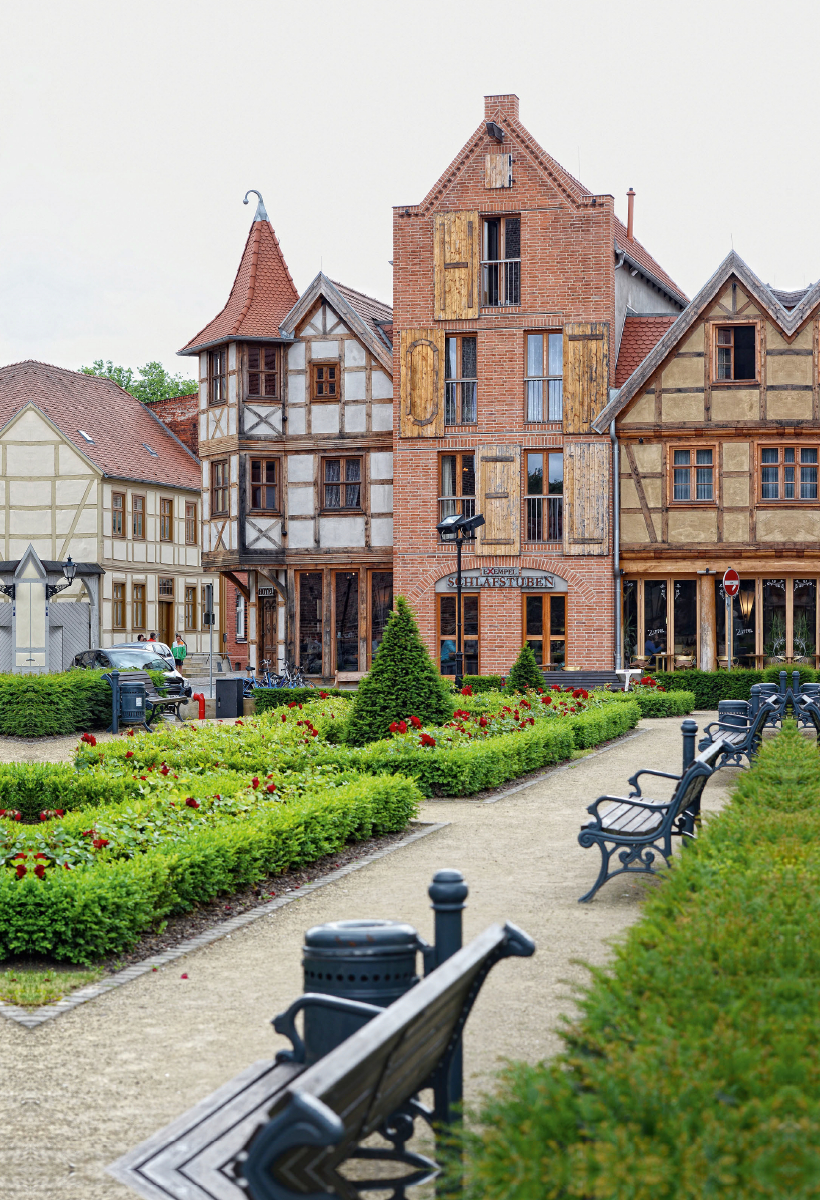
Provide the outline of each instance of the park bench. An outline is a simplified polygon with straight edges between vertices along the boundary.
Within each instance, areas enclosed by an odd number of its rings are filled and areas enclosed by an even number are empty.
[[[458,1118],[452,1106],[460,1100],[461,1034],[481,986],[494,965],[505,957],[531,957],[535,948],[532,939],[512,924],[493,924],[466,946],[447,956],[446,935],[439,936],[439,920],[451,923],[466,889],[462,883],[455,903],[443,892],[436,903],[437,944],[423,953],[431,972],[385,1008],[335,995],[307,992],[273,1022],[277,1031],[291,1038],[293,1049],[280,1051],[275,1061],[259,1061],[166,1128],[107,1168],[111,1174],[144,1197],[182,1200],[316,1200],[329,1195],[348,1200],[381,1187],[396,1200],[405,1196],[405,1188],[433,1179],[439,1170],[433,1159],[407,1148],[418,1117],[438,1128]],[[367,1023],[308,1066],[310,1055],[294,1024],[299,1010],[326,1009],[329,1021],[341,1012],[365,1018]],[[417,1093],[432,1087],[434,1107],[422,1104]],[[361,1168],[340,1169],[357,1161]]]
[[[704,735],[699,744],[699,750],[705,751],[717,741],[721,741],[721,754],[715,770],[727,765],[743,765],[744,758],[750,763],[759,750],[765,725],[781,719],[785,712],[785,697],[761,695],[756,715],[733,712],[731,722],[719,719],[704,728]]]
[[[657,853],[668,866],[672,852],[672,837],[695,838],[703,790],[725,748],[722,737],[717,738],[698,756],[694,758],[694,740],[697,730],[695,722],[690,720],[683,723],[684,745],[684,767],[681,775],[650,769],[641,769],[628,780],[633,789],[628,796],[601,795],[587,810],[594,818],[582,826],[578,841],[583,848],[600,847],[602,859],[599,874],[591,889],[580,898],[578,902],[589,902],[606,881],[622,873],[654,873]],[[644,798],[638,780],[646,775],[675,780],[677,784],[669,801],[656,801]],[[611,858],[617,853],[620,867],[610,871]],[[598,807],[606,802],[609,806],[602,811]]]
[[[141,670],[130,670],[126,672],[113,671],[102,676],[112,689],[112,708],[117,709],[109,731],[118,732],[114,726],[123,723],[141,724],[148,732],[155,717],[171,710],[179,723],[185,723],[180,713],[181,706],[186,705],[192,692],[191,686],[169,682],[165,685],[168,694],[164,696],[157,690],[149,673]],[[145,690],[144,701],[143,720],[129,721],[123,718],[119,702],[120,689],[123,683],[130,684],[142,684]]]

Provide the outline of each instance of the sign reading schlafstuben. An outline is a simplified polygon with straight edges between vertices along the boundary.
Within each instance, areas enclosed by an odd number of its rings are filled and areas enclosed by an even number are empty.
[[[532,591],[566,592],[568,588],[567,581],[553,573],[540,570],[514,567],[492,567],[462,571],[461,584],[463,590],[478,590],[498,588]],[[435,592],[443,592],[456,591],[458,575],[454,572],[439,579],[436,583]]]

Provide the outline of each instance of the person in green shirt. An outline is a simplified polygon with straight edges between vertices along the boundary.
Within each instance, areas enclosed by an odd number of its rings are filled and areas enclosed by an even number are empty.
[[[187,654],[187,648],[186,644],[179,633],[177,633],[171,648],[177,669],[181,671],[184,660]]]

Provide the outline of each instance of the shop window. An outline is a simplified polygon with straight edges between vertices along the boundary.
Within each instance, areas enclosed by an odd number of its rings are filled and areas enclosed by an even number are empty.
[[[554,668],[561,669],[566,665],[566,595],[524,595],[524,634],[526,642],[532,649],[538,665],[546,669]]]
[[[526,452],[526,540],[530,542],[561,541],[563,534],[563,452]]]
[[[764,579],[762,584],[763,648],[764,659],[785,659],[787,651],[786,644],[786,579]]]
[[[769,446],[760,448],[760,496],[762,501],[816,501],[818,497],[818,447]]]
[[[563,335],[560,331],[543,333],[528,333],[526,339],[525,422],[563,421]]]
[[[733,648],[732,655],[734,665],[744,667],[755,667],[759,660],[756,650],[757,628],[756,580],[752,579],[741,579],[738,594],[731,603]],[[719,660],[726,664],[726,625],[727,609],[726,596],[721,580],[717,579],[715,585],[716,621],[716,652]],[[785,648],[785,581],[780,581],[782,585],[779,595],[782,602],[779,606],[782,618],[775,618],[775,635],[781,638]]]
[[[361,509],[362,460],[359,456],[354,458],[336,458],[324,460],[323,491],[323,507],[330,510],[337,509]]]
[[[112,495],[112,536],[115,538],[125,538],[125,533],[124,513],[125,511],[125,495],[122,493],[114,492]]]
[[[482,305],[489,307],[520,305],[521,279],[521,216],[487,218],[483,221],[482,240]]]
[[[278,460],[251,458],[250,463],[250,508],[254,511],[278,512]]]
[[[625,665],[631,664],[638,653],[637,645],[638,627],[638,590],[639,584],[637,580],[623,580],[623,623],[622,627],[623,647]]]
[[[145,540],[145,496],[132,495],[131,499],[132,515],[132,537],[136,540]]]
[[[272,399],[278,397],[278,350],[276,346],[248,345],[248,397]]]
[[[246,631],[247,609],[245,597],[243,593],[237,588],[235,594],[235,640],[243,643],[246,639]]]
[[[643,653],[649,666],[656,669],[662,669],[664,665],[664,657],[667,651],[667,580],[645,580],[644,585],[644,620]]]
[[[160,498],[160,541],[168,542],[172,541],[173,523],[173,500],[168,498]]]
[[[124,629],[126,626],[125,613],[125,583],[113,583],[112,625],[114,629]]]
[[[473,424],[477,422],[477,340],[475,336],[454,336],[445,337],[445,406],[444,425]]]
[[[197,545],[197,506],[196,502],[186,502],[185,509],[185,536],[187,545]]]
[[[313,401],[337,401],[339,397],[339,365],[320,365],[312,364],[311,371],[312,388],[311,393]]]
[[[792,653],[795,661],[814,664],[816,651],[817,605],[817,579],[794,579],[793,584],[793,642]]]
[[[714,476],[714,449],[710,447],[672,449],[672,501],[679,503],[713,503],[715,499]]]
[[[335,632],[336,652],[335,659],[337,671],[352,672],[359,672],[359,605],[358,572],[335,572]]]
[[[458,513],[466,517],[475,515],[475,455],[471,452],[467,453],[446,454],[441,456],[440,465],[441,474],[439,504],[440,509],[439,522],[447,516]]]
[[[228,460],[220,460],[211,463],[211,516],[228,514],[229,496]]]
[[[184,613],[184,626],[187,631],[195,631],[197,628],[197,590],[195,586],[185,586]]]
[[[224,404],[227,398],[227,350],[223,348],[209,352],[209,400],[211,404]]]
[[[439,655],[440,671],[443,676],[454,676],[456,672],[457,620],[456,595],[441,595],[439,599]],[[462,594],[462,634],[463,674],[479,674],[479,595]]]
[[[136,630],[144,630],[146,626],[145,593],[145,584],[133,584],[132,591],[133,627]]]
[[[697,659],[697,584],[695,580],[673,580],[673,631],[675,656]]]
[[[299,662],[304,673],[308,675],[322,675],[323,592],[323,576],[321,572],[301,572],[299,576]]]
[[[716,381],[752,381],[756,379],[756,328],[752,325],[717,326],[715,335],[716,339],[715,353]]]
[[[371,660],[376,654],[382,642],[389,615],[393,607],[393,571],[372,571],[371,576],[371,613],[370,620]]]

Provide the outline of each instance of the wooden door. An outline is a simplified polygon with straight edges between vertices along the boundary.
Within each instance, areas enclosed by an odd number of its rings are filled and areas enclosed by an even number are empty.
[[[277,631],[278,602],[276,597],[263,597],[259,602],[258,611],[259,615],[261,650],[260,660],[266,660],[269,671],[278,672],[278,642]]]
[[[170,647],[172,643],[176,632],[173,626],[173,603],[168,601],[160,601],[158,614],[159,618],[159,627],[157,630],[158,639]]]

